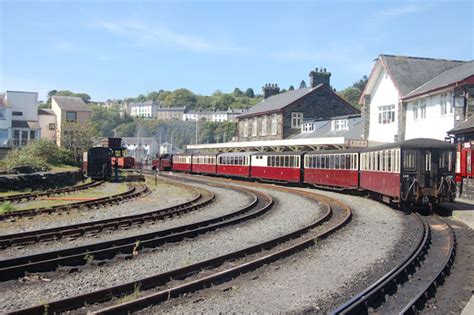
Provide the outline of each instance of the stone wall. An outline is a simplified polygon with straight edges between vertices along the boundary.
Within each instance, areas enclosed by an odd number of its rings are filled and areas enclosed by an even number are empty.
[[[279,113],[277,114],[261,115],[259,116],[242,119],[239,120],[238,125],[238,135],[239,141],[251,141],[274,140],[279,140],[283,139],[283,116]],[[272,120],[275,116],[277,120],[277,133],[272,135],[271,130]],[[257,135],[252,137],[252,125],[255,119],[257,119]],[[263,125],[265,121],[266,116],[266,135],[262,135],[262,131]],[[245,121],[248,123],[247,137],[244,136]]]
[[[283,140],[291,136],[292,135],[301,133],[301,128],[295,129],[291,129],[291,120],[292,112],[303,112],[303,119],[307,119],[328,118],[332,117],[359,113],[359,111],[338,97],[331,91],[325,88],[319,88],[308,94],[296,102],[284,108]]]
[[[43,190],[56,188],[64,186],[70,186],[75,184],[80,181],[85,179],[84,174],[79,170],[75,171],[52,173],[38,173],[30,174],[10,175],[0,176],[0,191],[19,190],[31,189],[34,190]]]

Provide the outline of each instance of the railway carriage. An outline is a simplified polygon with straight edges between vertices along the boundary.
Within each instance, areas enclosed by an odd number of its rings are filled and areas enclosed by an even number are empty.
[[[110,148],[98,147],[93,147],[88,150],[87,155],[87,161],[86,165],[87,169],[87,176],[93,179],[103,179],[110,178],[112,174],[112,164],[111,160],[112,156],[112,151]]]
[[[166,171],[171,171],[172,169],[172,156],[169,154],[160,154],[162,155],[157,154],[157,158],[152,160],[152,168],[153,170]]]
[[[192,155],[190,154],[174,154],[172,160],[172,167],[173,171],[178,171],[191,172],[192,168]]]
[[[195,173],[212,174],[216,174],[217,172],[217,154],[194,154],[192,157],[192,172]]]
[[[249,152],[237,152],[235,153],[224,153],[217,155],[217,174],[227,176],[250,177],[250,158],[253,153]]]
[[[413,139],[407,141],[380,146],[364,150],[360,155],[360,188],[367,190],[373,196],[386,202],[401,203],[405,205],[426,205],[433,206],[444,200],[453,201],[455,194],[454,171],[454,145],[442,141],[431,139]]]
[[[301,183],[301,171],[302,173],[301,164],[302,158],[304,154],[303,152],[282,152],[270,153],[267,152],[263,153],[256,153],[251,156],[251,172],[250,176],[257,179],[280,182]]]
[[[318,187],[332,188],[339,189],[359,189],[359,150],[353,149],[340,151],[341,150],[316,151],[307,153],[304,157],[304,169],[303,182]]]

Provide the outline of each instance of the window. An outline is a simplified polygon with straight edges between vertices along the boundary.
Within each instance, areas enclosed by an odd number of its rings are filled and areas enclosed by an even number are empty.
[[[453,159],[452,155],[453,155],[451,151],[444,151],[443,153],[442,151],[439,157],[439,168],[444,169],[445,169],[449,172],[453,171],[452,170],[452,165]]]
[[[277,128],[278,124],[277,120],[277,116],[275,113],[272,117],[271,128],[271,135],[276,135],[277,133]]]
[[[254,118],[253,122],[252,123],[252,135],[253,137],[257,136],[257,125],[258,121],[257,118]]]
[[[12,114],[14,116],[21,116],[24,114],[21,112],[17,111],[13,111]]]
[[[404,151],[403,152],[403,169],[406,170],[416,170],[416,151],[412,150],[406,150]]]
[[[5,109],[1,109],[0,107],[0,120],[5,120],[6,118],[6,111]]]
[[[428,151],[426,152],[425,153],[425,171],[430,172],[431,170],[431,153],[432,152]]]
[[[379,124],[386,124],[393,123],[395,120],[395,105],[389,105],[385,106],[380,106],[379,109]]]
[[[446,115],[447,113],[447,95],[448,94],[444,93],[440,95],[440,99],[441,115]]]
[[[0,129],[0,141],[8,139],[8,129]]]
[[[76,122],[77,120],[77,112],[68,112],[70,111],[66,112],[66,121],[71,122]]]
[[[421,119],[425,119],[426,117],[426,98],[420,101],[421,105],[420,103],[420,117]]]
[[[248,137],[248,120],[245,120],[243,126],[243,137]]]
[[[263,116],[261,124],[261,134],[262,136],[266,136],[267,134],[267,116]]]
[[[32,140],[36,139],[36,131],[32,130],[30,130],[30,140]]]
[[[56,124],[54,123],[49,123],[48,127],[50,131],[51,130],[55,130],[56,128]]]
[[[331,123],[331,127],[332,131],[346,130],[350,129],[348,127],[348,120],[346,119],[342,119],[338,120],[333,120]]]
[[[303,113],[299,112],[292,112],[291,115],[291,128],[294,129],[300,129],[303,121]]]
[[[417,120],[418,118],[418,114],[419,102],[417,101],[415,101],[413,105],[413,120]]]
[[[451,115],[454,111],[453,97],[453,93],[451,91],[448,95],[449,109],[449,113],[451,113]]]

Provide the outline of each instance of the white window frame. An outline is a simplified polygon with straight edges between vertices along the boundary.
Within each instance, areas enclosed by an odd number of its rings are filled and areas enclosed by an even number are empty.
[[[257,135],[258,123],[258,119],[259,118],[255,117],[252,123],[252,128],[251,133],[252,137],[256,137]]]
[[[261,126],[262,124],[261,130],[261,134],[262,136],[266,136],[267,134],[267,117],[266,115],[262,117],[262,119]]]
[[[386,105],[382,106],[378,106],[378,123],[381,124],[390,124],[395,122],[395,105]]]
[[[291,115],[291,128],[294,129],[300,129],[303,121],[303,112],[292,112]]]
[[[426,113],[427,115],[426,109],[427,111],[426,107],[427,109],[426,99],[422,99],[420,102],[420,119],[426,119]]]
[[[417,101],[416,100],[413,104],[413,120],[418,120],[419,116],[418,114],[419,102]]]
[[[271,130],[271,135],[277,135],[278,129],[278,121],[276,113],[275,115],[274,113],[272,117]]]
[[[243,137],[248,137],[248,120],[246,119],[243,124]]]
[[[440,94],[440,110],[441,116],[444,116],[448,114],[447,105],[447,93],[444,93]]]
[[[4,108],[0,108],[0,120],[6,120],[6,109]]]

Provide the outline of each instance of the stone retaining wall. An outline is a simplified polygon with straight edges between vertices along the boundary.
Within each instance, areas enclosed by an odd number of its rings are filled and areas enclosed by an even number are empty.
[[[80,181],[85,179],[83,172],[79,170],[74,171],[51,173],[46,172],[44,173],[24,174],[16,175],[0,176],[0,191],[19,190],[29,189],[36,190],[44,190],[73,185]]]
[[[462,189],[460,196],[463,199],[474,200],[474,178],[463,178]]]

